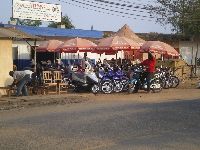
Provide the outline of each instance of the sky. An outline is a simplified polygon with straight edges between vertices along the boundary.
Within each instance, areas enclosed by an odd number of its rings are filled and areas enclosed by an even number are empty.
[[[122,17],[122,15],[118,13],[113,13],[113,11],[107,11],[103,9],[102,8],[108,8],[113,10],[124,11],[120,9],[116,9],[105,3],[100,3],[103,5],[99,5],[101,9],[97,9],[97,8],[85,5],[82,3],[89,3],[93,5],[92,0],[31,0],[34,1],[48,3],[56,4],[60,4],[62,8],[62,14],[64,15],[68,15],[68,16],[71,20],[72,24],[74,25],[76,29],[81,29],[90,30],[92,25],[94,30],[105,31],[117,31],[125,24],[127,24],[134,32],[139,33],[147,33],[151,32],[164,33],[171,33],[170,25],[162,26],[161,25],[156,23],[155,19],[151,19],[149,22],[149,18],[139,17],[135,16],[137,15],[144,16],[148,16],[148,12],[137,12],[140,11],[144,11],[141,9],[135,9],[138,11],[126,11],[125,12],[130,14],[131,13],[133,15],[124,15],[127,17]],[[12,15],[12,0],[1,0],[0,9],[1,10],[0,17],[0,22],[5,23],[7,23]],[[126,4],[126,6],[130,5],[135,6],[142,6],[143,4],[147,4],[151,2],[148,0],[107,0],[115,3]],[[47,22],[43,22],[44,26],[45,26],[49,23]],[[67,3],[64,2],[69,2]],[[76,2],[81,2],[79,3]],[[100,12],[97,11],[102,11]],[[115,14],[113,15],[110,14]]]

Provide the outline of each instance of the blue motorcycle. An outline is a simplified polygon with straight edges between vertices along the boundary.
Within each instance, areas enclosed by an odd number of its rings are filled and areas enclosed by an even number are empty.
[[[100,85],[100,89],[103,93],[108,94],[112,93],[113,89],[113,84],[111,79],[110,78],[111,73],[106,72],[103,68],[100,68],[98,74],[99,79],[100,79],[99,83]]]
[[[129,83],[129,88],[128,92],[131,93],[137,93],[139,89],[140,90],[144,90],[147,91],[147,84],[146,77],[142,82],[142,76],[143,76],[145,71],[143,67],[142,69],[142,66],[135,66],[131,69],[133,70],[131,76]],[[155,75],[153,78],[152,80],[151,78],[150,85],[150,90],[154,92],[154,93],[156,92],[160,92],[162,89],[162,84],[160,78]]]

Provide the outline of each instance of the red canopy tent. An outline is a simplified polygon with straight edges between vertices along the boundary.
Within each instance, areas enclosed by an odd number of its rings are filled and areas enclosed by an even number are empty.
[[[141,45],[140,52],[152,52],[160,54],[165,54],[173,56],[179,56],[179,54],[173,47],[166,43],[159,41],[149,41],[145,42],[142,46]]]
[[[37,52],[59,52],[58,46],[59,47],[62,43],[63,45],[63,42],[58,40],[48,40],[50,41],[46,41],[39,45],[36,49]]]
[[[87,40],[88,39],[78,38],[79,37],[75,38],[65,41],[62,45],[59,46],[59,50],[62,52],[66,53],[70,53],[85,52],[91,52],[93,49],[94,51],[97,45],[91,41]]]
[[[140,45],[141,46],[139,43],[135,42],[132,40],[125,37],[117,36],[111,36],[113,37],[104,38],[99,40],[99,44],[97,46],[96,50],[95,50],[91,52],[101,54],[105,53],[107,55],[113,55],[117,54],[117,52],[122,50],[125,51],[129,51],[133,50],[140,49]]]

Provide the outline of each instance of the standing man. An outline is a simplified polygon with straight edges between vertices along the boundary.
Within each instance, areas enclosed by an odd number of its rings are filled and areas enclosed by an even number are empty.
[[[81,61],[81,66],[84,70],[86,67],[86,61],[89,61],[89,57],[88,59],[87,54],[85,51],[84,56]]]
[[[147,68],[146,72],[144,74],[143,80],[144,79],[146,78],[147,82],[147,91],[149,94],[150,90],[150,82],[154,75],[155,70],[156,60],[153,55],[149,52],[148,53],[148,59],[145,60],[140,64],[146,66]]]
[[[11,86],[12,86],[16,85],[17,89],[16,96],[20,96],[21,93],[24,96],[28,96],[27,86],[26,88],[26,86],[27,82],[31,81],[31,77],[32,71],[26,70],[24,71],[11,71],[10,70],[9,75],[13,77],[14,80]]]

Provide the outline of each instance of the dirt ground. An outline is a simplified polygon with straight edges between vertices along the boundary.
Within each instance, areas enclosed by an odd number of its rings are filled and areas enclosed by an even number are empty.
[[[35,107],[51,105],[63,105],[77,103],[82,103],[88,101],[117,100],[138,100],[146,102],[151,102],[155,101],[158,102],[163,100],[167,100],[190,99],[196,99],[200,98],[200,90],[198,87],[199,78],[195,78],[191,79],[188,79],[182,80],[177,88],[173,89],[164,89],[159,93],[152,93],[148,94],[143,91],[139,91],[139,93],[135,94],[128,94],[127,92],[121,93],[115,93],[104,95],[106,94],[99,94],[95,95],[91,93],[75,93],[68,91],[70,92],[67,94],[55,95],[37,95],[25,97],[0,97],[0,111],[14,109],[21,109],[31,107]]]
[[[177,88],[180,89],[190,89],[194,88],[192,89],[198,88],[198,82],[200,82],[200,78],[191,78],[193,79],[189,78],[187,80],[187,78],[183,80],[182,80]]]
[[[78,103],[82,103],[88,101],[102,101],[107,100],[105,101],[116,100],[131,100],[143,102],[156,102],[169,100],[198,99],[200,98],[200,89],[196,89],[196,84],[191,82],[185,82],[180,84],[178,88],[174,89],[164,89],[159,93],[151,93],[147,94],[147,93],[143,91],[139,91],[139,93],[135,94],[128,94],[127,92],[121,93],[103,94],[99,94],[95,95],[91,93],[72,93],[57,95],[39,95],[24,97],[4,97],[0,98],[0,111],[14,109],[20,109],[32,107],[46,106],[49,105],[62,105]]]

